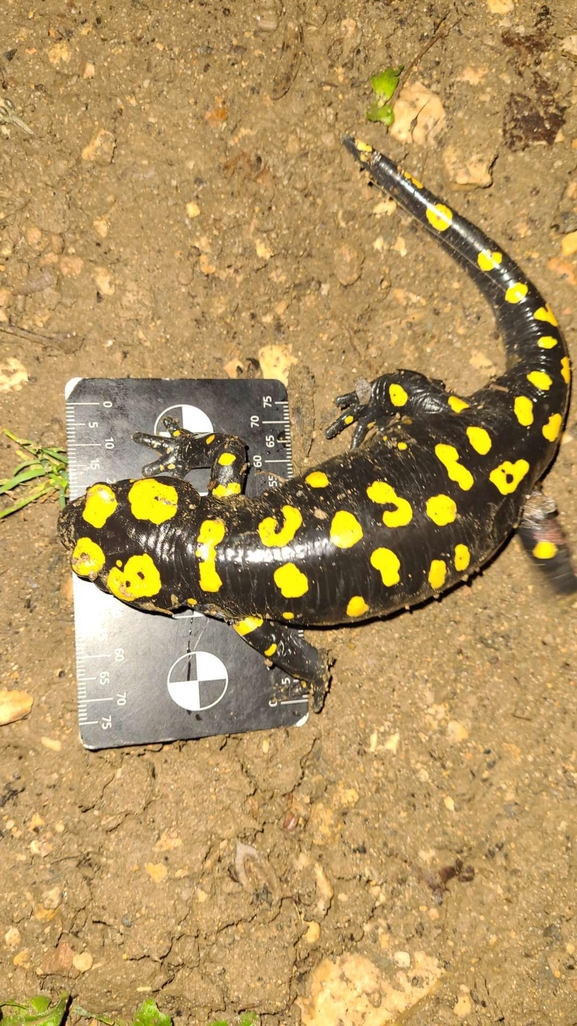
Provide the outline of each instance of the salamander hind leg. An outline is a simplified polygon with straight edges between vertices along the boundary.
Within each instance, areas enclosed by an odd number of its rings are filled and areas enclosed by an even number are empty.
[[[553,499],[536,490],[528,497],[518,531],[520,538],[525,549],[534,563],[538,567],[558,595],[565,596],[573,596],[577,594],[577,576],[572,564],[570,551],[565,534],[558,520],[556,504]]]
[[[330,683],[329,660],[327,653],[309,644],[297,630],[266,620],[258,616],[249,616],[234,623],[234,628],[251,646],[272,663],[309,686],[309,691],[312,707],[315,712],[320,712]]]
[[[194,433],[182,428],[172,417],[165,417],[162,421],[169,434],[168,438],[141,432],[135,433],[132,438],[138,443],[146,446],[161,454],[157,460],[142,469],[145,477],[168,473],[183,478],[192,470],[211,467],[211,474],[208,490],[216,498],[228,498],[243,492],[248,468],[247,459],[247,447],[243,440],[235,436],[218,433]]]
[[[349,426],[356,425],[352,436],[351,449],[360,446],[369,432],[374,429],[384,435],[394,422],[399,422],[404,417],[413,417],[447,411],[448,396],[442,382],[434,381],[415,371],[409,370],[399,370],[379,377],[371,383],[360,382],[355,391],[336,397],[335,404],[343,411],[325,432],[327,438],[333,438]]]

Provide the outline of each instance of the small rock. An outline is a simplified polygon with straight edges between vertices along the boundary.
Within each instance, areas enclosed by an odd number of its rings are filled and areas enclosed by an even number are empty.
[[[5,934],[4,938],[6,946],[13,949],[18,948],[21,942],[21,935],[19,930],[15,927],[10,927]]]
[[[562,239],[561,244],[562,252],[564,256],[570,256],[577,253],[577,231],[567,233]]]
[[[73,967],[78,971],[82,973],[89,971],[92,967],[93,963],[93,956],[87,951],[73,955],[72,963]]]
[[[40,968],[39,975],[58,975],[62,973],[67,973],[72,967],[74,954],[73,950],[66,940],[62,939],[55,950],[46,955]]]
[[[60,266],[63,276],[70,277],[78,277],[81,273],[85,264],[81,257],[72,255],[63,255],[60,259]]]
[[[307,931],[304,936],[304,940],[311,945],[315,944],[319,940],[321,931],[319,923],[313,920],[308,923]]]
[[[202,273],[206,275],[211,275],[215,273],[217,269],[216,265],[208,253],[201,253],[199,257],[199,267]]]
[[[468,989],[461,987],[462,992],[457,1001],[453,1007],[453,1012],[460,1018],[464,1018],[472,1013],[472,1003]]]
[[[288,376],[292,365],[297,364],[297,360],[292,354],[292,345],[282,345],[270,344],[262,347],[258,353],[258,358],[262,372],[263,379],[276,378],[288,386]]]
[[[418,145],[432,144],[441,135],[446,126],[446,117],[443,105],[438,95],[429,90],[421,81],[415,81],[403,87],[394,106],[395,120],[389,131],[394,138],[401,142],[413,142]]]
[[[61,888],[57,885],[45,891],[42,895],[42,904],[44,908],[53,910],[59,907],[62,901],[63,894]]]
[[[153,881],[158,884],[164,881],[168,875],[168,868],[163,864],[146,863],[144,867],[146,871]]]
[[[108,234],[109,230],[109,219],[105,216],[98,218],[94,219],[92,223],[94,228],[98,235],[102,238],[106,238]]]
[[[18,967],[22,967],[27,968],[30,966],[30,954],[29,949],[24,949],[14,956],[13,960],[13,964]]]
[[[410,968],[411,964],[411,957],[408,951],[398,950],[393,955],[393,959],[396,965],[400,968],[406,969]]]
[[[23,718],[30,713],[33,703],[33,697],[24,691],[16,690],[0,689],[0,725],[5,725]],[[22,372],[8,365],[8,378],[4,372],[7,365],[18,364],[24,374],[23,380],[28,381],[28,375],[18,360],[9,357],[5,364],[0,364],[0,393],[19,389],[19,384],[9,384]]]
[[[256,252],[258,257],[266,261],[268,261],[274,254],[274,252],[268,245],[265,240],[255,240],[255,246]]]
[[[90,61],[86,61],[83,68],[82,75],[83,79],[90,79],[94,78],[95,74],[95,67],[94,63]]]
[[[337,279],[342,286],[347,287],[355,283],[360,276],[365,257],[363,251],[350,243],[344,243],[337,247],[334,253],[333,260],[334,272]]]
[[[450,180],[460,186],[471,188],[488,188],[492,183],[491,165],[494,161],[494,154],[462,153],[454,146],[448,146],[443,153],[443,158]]]
[[[186,204],[186,213],[188,218],[193,219],[199,216],[201,212],[199,205],[195,201],[191,201]]]
[[[98,290],[102,295],[110,296],[114,294],[115,290],[115,286],[112,281],[112,273],[107,268],[99,266],[94,269],[93,276]]]
[[[99,166],[106,166],[111,164],[116,147],[116,139],[112,133],[100,127],[93,136],[88,144],[82,151],[82,159],[86,161],[95,163]]]
[[[51,738],[47,736],[42,736],[40,740],[44,747],[51,751],[60,752],[62,748],[62,743],[60,740]]]
[[[48,59],[53,66],[58,67],[68,64],[71,59],[71,52],[70,47],[67,41],[63,40],[50,47],[47,51]]]
[[[469,736],[469,732],[463,724],[455,720],[450,720],[447,726],[447,735],[450,742],[455,743],[460,743],[467,740]]]
[[[487,0],[487,5],[490,13],[498,15],[507,15],[513,13],[515,9],[515,5],[514,0]]]

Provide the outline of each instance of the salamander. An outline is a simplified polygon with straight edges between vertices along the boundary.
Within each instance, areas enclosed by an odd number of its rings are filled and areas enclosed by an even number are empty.
[[[560,558],[556,532],[543,529],[551,510],[535,515],[540,495],[536,488],[556,453],[567,410],[571,368],[566,345],[552,310],[514,261],[490,238],[426,189],[416,178],[366,144],[346,136],[343,144],[377,183],[456,259],[491,305],[506,349],[507,370],[471,395],[463,397],[415,371],[401,368],[335,399],[341,414],[325,433],[330,439],[352,426],[352,448],[252,499],[242,494],[247,471],[247,447],[241,439],[217,433],[192,434],[167,419],[168,438],[138,432],[133,438],[156,451],[158,458],[144,469],[142,479],[95,484],[62,511],[58,530],[76,572],[137,609],[169,613],[188,607],[225,620],[270,662],[309,684],[315,708],[320,708],[330,677],[328,653],[314,647],[296,628],[355,624],[418,604],[478,572],[522,521],[528,499],[533,506],[524,522],[525,539],[538,562],[552,564]],[[208,495],[202,496],[183,478],[191,469],[211,467]]]

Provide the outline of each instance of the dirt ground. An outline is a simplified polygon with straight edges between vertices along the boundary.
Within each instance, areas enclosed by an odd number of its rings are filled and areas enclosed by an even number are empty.
[[[70,575],[56,536],[57,505],[47,502],[7,519],[1,527],[2,686],[23,689],[35,699],[29,718],[0,728],[0,995],[71,991],[91,1010],[127,1014],[148,994],[179,1023],[200,1024],[255,1009],[266,1026],[380,1026],[385,1022],[525,1026],[577,1023],[575,610],[548,594],[514,540],[476,581],[413,613],[327,636],[336,664],[326,709],[302,728],[116,751],[86,752],[78,741]],[[3,0],[0,19],[3,89],[36,135],[13,128],[0,135],[0,322],[57,337],[53,345],[0,333],[3,424],[22,437],[65,444],[63,386],[70,377],[224,377],[236,360],[240,373],[253,373],[263,345],[290,345],[296,362],[290,398],[300,409],[298,470],[348,444],[323,439],[334,396],[388,368],[413,367],[470,392],[503,364],[491,315],[458,270],[411,221],[369,187],[339,141],[344,131],[356,131],[394,157],[503,244],[545,292],[577,353],[577,40],[571,0],[466,0],[460,3],[361,2],[227,1],[93,0]],[[574,403],[562,446],[547,483],[577,549],[577,439]],[[411,61],[395,133],[365,122],[372,73]],[[4,441],[0,475],[16,462]]]

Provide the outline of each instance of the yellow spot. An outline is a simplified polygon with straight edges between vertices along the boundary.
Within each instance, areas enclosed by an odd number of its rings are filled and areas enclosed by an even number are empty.
[[[273,576],[275,583],[285,598],[298,598],[305,594],[309,588],[309,583],[305,574],[299,570],[295,563],[289,562],[275,570]],[[293,618],[286,615],[288,614],[283,614],[287,618]]]
[[[116,510],[118,503],[112,488],[105,484],[99,483],[90,487],[86,493],[85,505],[82,516],[84,520],[96,528],[102,528],[108,519]]]
[[[282,614],[284,619],[289,620],[295,619],[294,618],[294,613],[292,612],[285,612]]]
[[[130,602],[156,595],[161,589],[161,578],[152,558],[149,554],[132,555],[127,561],[122,569],[112,568],[108,576],[107,585],[108,590],[118,598],[126,602]]]
[[[176,515],[178,506],[178,495],[176,489],[172,486],[152,478],[137,480],[132,486],[128,494],[128,500],[130,504],[132,515],[139,520],[147,520],[157,525],[164,523]]]
[[[81,576],[88,576],[98,574],[107,561],[104,553],[100,546],[87,537],[82,537],[77,542],[71,557],[71,564],[74,571]]]
[[[355,139],[354,142],[357,149],[361,152],[365,153],[369,153],[369,154],[373,152],[373,148],[368,144],[358,139]]]
[[[544,349],[550,349],[554,347],[558,344],[558,338],[551,336],[541,336],[538,340],[538,346]]]
[[[429,583],[433,589],[437,590],[443,587],[446,579],[447,569],[446,561],[437,559],[436,560],[432,560],[429,571],[428,578]]]
[[[207,436],[205,440],[205,444],[209,445],[213,442],[215,438],[215,434],[211,434]]]
[[[389,392],[391,403],[396,407],[401,407],[405,405],[409,398],[408,394],[401,385],[395,383],[390,385]]]
[[[550,442],[554,442],[559,435],[562,423],[562,416],[559,414],[552,414],[549,418],[547,424],[543,426],[542,431],[543,436]]]
[[[352,617],[359,617],[366,613],[369,609],[369,607],[365,601],[361,596],[353,596],[348,603],[346,611],[347,616]]]
[[[470,471],[459,462],[460,457],[457,449],[453,446],[442,443],[435,445],[435,453],[440,462],[445,466],[450,480],[455,481],[462,490],[468,491],[472,486],[474,482],[474,478]]]
[[[528,427],[532,424],[534,419],[533,410],[533,403],[531,399],[525,396],[519,396],[515,398],[514,405],[514,412],[517,419],[521,426]]]
[[[277,650],[277,644],[273,642],[265,651],[264,649],[264,655],[267,657],[271,657]]]
[[[477,261],[480,269],[486,272],[496,269],[501,264],[503,256],[500,252],[496,251],[482,250],[477,257]]]
[[[448,403],[452,410],[456,413],[458,413],[465,409],[470,408],[470,404],[464,400],[456,396],[452,395],[448,397]]]
[[[401,565],[398,557],[392,550],[383,547],[375,549],[370,556],[370,562],[372,566],[380,572],[383,584],[388,587],[396,585],[400,580],[399,570]]]
[[[426,217],[430,224],[436,229],[440,231],[444,231],[450,227],[452,220],[452,212],[449,207],[442,203],[428,207],[426,211]]]
[[[541,371],[533,371],[526,375],[529,382],[542,391],[548,391],[552,383],[552,379],[549,374]]]
[[[330,538],[334,545],[340,548],[349,548],[355,545],[363,536],[363,530],[361,525],[353,514],[347,511],[339,510],[335,514],[332,520],[330,530]]]
[[[403,169],[404,168],[399,168],[400,173],[418,189],[423,189],[423,184],[410,173]]]
[[[512,304],[516,304],[522,301],[528,293],[528,285],[524,283],[515,283],[506,290],[505,297],[506,301]]]
[[[240,636],[245,636],[263,625],[263,618],[256,616],[248,616],[234,625],[234,629]]]
[[[348,426],[354,422],[354,417],[351,415],[347,415],[344,419],[344,424]]]
[[[459,544],[455,545],[454,560],[455,569],[459,572],[465,571],[468,567],[470,563],[470,552],[467,546],[463,544]]]
[[[383,505],[392,505],[394,509],[384,511],[382,517],[383,523],[388,527],[393,528],[407,525],[412,519],[413,513],[412,508],[408,500],[398,496],[392,486],[383,481],[374,481],[367,489],[367,495],[373,502]]]
[[[225,498],[231,496],[240,494],[241,490],[241,484],[238,482],[231,482],[227,484],[219,484],[214,487],[212,491],[212,496],[216,498]]]
[[[186,600],[188,605],[193,606],[197,605],[198,604],[198,600],[194,598],[189,598]]]
[[[225,525],[221,519],[208,519],[201,522],[197,540],[196,557],[198,561],[200,588],[206,592],[216,592],[222,587],[222,580],[216,570],[216,547],[223,539],[225,535]]]
[[[398,449],[403,451],[407,449],[408,448],[408,444],[407,443],[403,441],[399,441],[398,444]]]
[[[561,374],[566,384],[570,384],[571,376],[570,363],[569,358],[565,356],[561,360]]]
[[[321,471],[314,471],[305,476],[305,482],[314,488],[323,488],[329,485],[329,480],[326,474]]]
[[[490,450],[492,446],[492,441],[490,435],[484,428],[473,426],[466,428],[467,436],[472,447],[476,452],[482,455],[486,455]]]
[[[534,313],[534,317],[539,320],[544,321],[549,323],[553,326],[558,326],[558,323],[548,303],[546,306],[538,308]]]
[[[444,526],[455,521],[457,513],[457,507],[455,501],[447,495],[439,494],[428,499],[426,505],[426,511],[429,518],[439,526]]]
[[[218,458],[218,463],[223,466],[228,466],[232,465],[235,461],[236,457],[233,453],[227,452],[223,452]]]
[[[284,505],[281,511],[284,519],[282,526],[279,530],[278,520],[274,517],[266,517],[258,526],[258,532],[262,543],[268,547],[283,547],[293,540],[303,521],[300,511],[294,507],[288,505]]]
[[[523,459],[519,459],[514,463],[506,461],[494,469],[489,475],[489,479],[500,492],[504,495],[514,492],[529,470],[529,463]]]
[[[539,559],[551,559],[556,556],[558,549],[554,543],[545,541],[539,541],[534,547],[532,551],[533,556]]]

